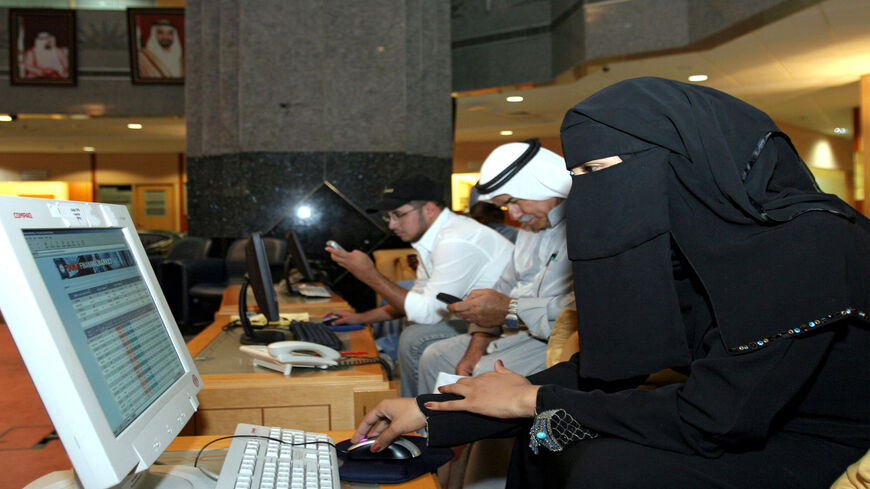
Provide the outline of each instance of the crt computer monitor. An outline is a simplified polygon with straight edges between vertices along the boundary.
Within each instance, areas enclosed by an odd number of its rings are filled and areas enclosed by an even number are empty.
[[[283,332],[275,330],[254,330],[247,316],[247,287],[250,286],[260,311],[266,318],[268,322],[273,323],[280,321],[277,298],[274,287],[264,242],[259,233],[253,233],[246,244],[246,274],[240,290],[239,303],[239,318],[245,333],[240,340],[242,344],[265,344],[284,340],[285,336]]]
[[[203,383],[163,296],[126,207],[117,205],[0,196],[0,267],[4,272],[0,285],[0,309],[28,371],[73,466],[76,485],[89,489],[109,488],[122,482],[147,487],[163,476],[147,470],[192,417],[198,405],[197,394]]]

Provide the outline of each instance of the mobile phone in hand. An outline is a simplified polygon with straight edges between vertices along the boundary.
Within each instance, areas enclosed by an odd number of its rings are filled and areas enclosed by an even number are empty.
[[[328,240],[326,243],[327,246],[341,251],[346,251],[343,247],[333,240]]]
[[[444,293],[438,293],[436,296],[437,299],[447,304],[450,304],[462,301],[463,299]]]

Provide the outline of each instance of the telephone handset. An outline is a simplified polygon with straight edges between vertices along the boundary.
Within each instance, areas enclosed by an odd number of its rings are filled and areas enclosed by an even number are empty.
[[[243,345],[239,347],[241,351],[254,357],[254,364],[282,372],[288,376],[294,366],[303,367],[314,367],[323,369],[338,365],[338,361],[341,357],[340,353],[326,346],[314,343],[299,341],[280,341],[266,345]]]

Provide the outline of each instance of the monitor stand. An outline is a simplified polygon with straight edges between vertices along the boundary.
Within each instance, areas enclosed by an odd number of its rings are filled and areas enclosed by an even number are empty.
[[[113,489],[213,489],[217,482],[209,477],[198,468],[186,465],[153,465],[149,470],[130,475]],[[28,484],[22,489],[82,489],[82,485],[72,469],[68,470],[51,472]]]
[[[247,291],[250,281],[247,275],[245,275],[241,284],[239,298],[239,320],[243,328],[244,332],[240,339],[240,343],[244,345],[264,345],[285,340],[286,336],[283,331],[273,330],[254,330],[247,315]]]

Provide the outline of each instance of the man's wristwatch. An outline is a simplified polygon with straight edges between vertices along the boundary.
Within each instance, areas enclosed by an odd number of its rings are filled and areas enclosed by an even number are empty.
[[[508,307],[508,311],[505,317],[505,326],[512,328],[519,328],[520,322],[517,314],[518,306],[518,299],[511,298]]]

